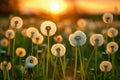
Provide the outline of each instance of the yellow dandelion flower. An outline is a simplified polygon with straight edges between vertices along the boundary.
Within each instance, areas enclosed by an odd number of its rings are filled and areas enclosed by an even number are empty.
[[[11,68],[12,67],[11,62],[4,61],[0,63],[0,68],[1,70],[5,70],[9,71]]]
[[[23,24],[23,20],[19,17],[15,16],[16,17],[11,18],[10,23],[11,27],[16,29],[20,29],[21,28]]]
[[[24,57],[26,54],[26,50],[23,48],[17,48],[16,51],[16,55],[20,57]]]
[[[113,15],[110,13],[105,13],[103,16],[103,22],[109,24],[113,22]]]
[[[104,38],[103,35],[99,34],[93,34],[90,38],[90,42],[92,46],[98,46],[96,47],[101,46],[102,46],[104,42]]]
[[[54,44],[51,49],[51,51],[53,55],[58,57],[63,56],[64,56],[64,55],[66,51],[66,49],[64,45],[59,43],[55,44]]]
[[[56,35],[58,36],[54,36],[55,43],[56,42],[60,43],[64,40],[63,39],[62,35]]]
[[[77,22],[78,27],[82,30],[85,30],[87,26],[87,21],[84,19],[79,19]]]
[[[15,36],[15,32],[12,30],[10,29],[5,32],[5,36],[9,39],[13,39]]]
[[[41,33],[46,36],[50,36],[54,35],[57,29],[56,24],[51,21],[45,21],[41,24],[40,29]]]
[[[26,64],[28,64],[32,65],[33,63],[34,66],[38,64],[38,59],[36,57],[32,56],[28,56],[26,59]]]
[[[108,29],[107,34],[110,38],[116,37],[118,34],[118,30],[115,28],[112,27]]]
[[[69,40],[70,44],[73,46],[81,46],[85,44],[87,39],[87,38],[84,32],[80,31],[76,31],[75,33],[71,34],[70,33]]]
[[[112,66],[111,62],[107,61],[102,61],[100,64],[100,70],[103,72],[107,72],[111,71],[112,67]]]
[[[117,52],[119,47],[117,43],[115,42],[109,42],[107,45],[107,53],[110,54],[108,53],[113,53]]]
[[[42,35],[40,34],[38,34],[32,38],[32,42],[36,44],[42,44],[44,39]]]
[[[9,43],[8,39],[4,38],[0,41],[0,45],[3,47],[7,47]]]
[[[29,38],[33,38],[35,35],[39,34],[39,32],[36,28],[32,27],[31,27],[27,29],[26,32],[26,33]]]

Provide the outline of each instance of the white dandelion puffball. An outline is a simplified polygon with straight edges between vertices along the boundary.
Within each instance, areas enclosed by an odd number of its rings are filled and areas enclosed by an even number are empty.
[[[55,44],[54,44],[51,49],[51,51],[53,55],[58,57],[63,56],[65,55],[66,49],[64,45],[59,43]]]
[[[118,34],[118,30],[115,28],[112,27],[108,29],[107,34],[110,38],[116,37]]]
[[[13,39],[15,36],[15,32],[11,29],[10,29],[5,32],[5,36],[9,39]]]
[[[12,18],[11,17],[10,23],[11,27],[16,29],[20,29],[22,27],[23,23],[23,22],[22,18],[16,16]]]
[[[0,63],[0,68],[1,70],[5,70],[9,71],[11,68],[12,67],[11,62],[4,61]]]
[[[69,39],[70,44],[73,46],[81,46],[85,44],[87,39],[87,38],[84,32],[80,31],[77,31],[72,34],[70,34]]]
[[[113,15],[110,13],[105,13],[103,16],[103,22],[109,24],[113,22]]]
[[[41,33],[46,36],[51,36],[55,34],[57,29],[56,24],[51,21],[45,21],[41,24],[40,29]]]
[[[0,41],[0,45],[3,47],[7,47],[9,43],[8,39],[4,38],[1,40]]]
[[[26,59],[26,64],[33,64],[34,66],[38,64],[38,59],[36,57],[32,56],[28,56]]]
[[[32,27],[29,27],[26,31],[27,36],[30,38],[32,38],[38,34],[39,34],[39,32],[36,28]]]
[[[93,46],[98,46],[96,47],[102,46],[104,42],[104,38],[103,35],[99,34],[93,34],[90,38],[90,44]]]
[[[43,38],[42,34],[41,35],[40,33],[36,35],[32,38],[32,42],[35,44],[42,44],[44,40],[44,36]]]
[[[109,42],[107,45],[107,53],[113,53],[117,52],[119,47],[117,43],[115,42]]]
[[[17,48],[16,51],[16,55],[20,57],[24,57],[26,54],[26,50],[23,48]]]
[[[107,61],[102,61],[100,64],[100,70],[103,72],[107,72],[111,71],[112,67],[112,66],[111,62]]]
[[[83,30],[85,29],[87,25],[87,21],[84,19],[79,19],[77,22],[78,27]]]
[[[56,35],[58,36],[54,36],[55,43],[56,42],[60,43],[64,40],[63,39],[62,35]]]

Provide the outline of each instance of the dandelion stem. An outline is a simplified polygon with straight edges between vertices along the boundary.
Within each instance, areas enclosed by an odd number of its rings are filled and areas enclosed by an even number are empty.
[[[97,47],[96,46],[95,55],[95,67],[96,79],[97,77],[97,53],[98,55],[97,51]]]
[[[61,57],[59,58],[60,60],[61,65],[62,69],[63,75],[64,80],[65,80],[65,72],[63,63]]]
[[[114,71],[115,67],[114,62],[114,53],[112,53],[112,67],[113,65],[112,70],[112,79],[114,79]]]
[[[32,48],[31,57],[33,54],[33,42],[32,44]]]
[[[46,80],[48,79],[48,71],[49,63],[50,51],[50,37],[48,35],[48,50],[47,57],[46,70]]]
[[[94,49],[92,51],[90,56],[86,65],[85,71],[86,77],[87,75],[87,70],[90,62],[94,53],[95,49],[95,46]]]
[[[9,40],[8,44],[9,42],[8,47],[8,55],[10,55],[10,45],[11,47],[10,42],[11,42],[9,38]]]
[[[43,58],[42,66],[43,70],[43,80],[45,79],[45,68],[44,64],[45,62],[45,58]]]
[[[76,76],[77,66],[77,46],[76,49],[75,57],[75,61],[74,72],[74,80],[76,80]]]
[[[14,63],[14,57],[15,45],[15,41],[16,35],[15,36],[13,40],[13,48],[12,59],[13,65]],[[16,34],[16,30],[15,33]]]
[[[37,53],[35,54],[37,54],[37,58],[39,61],[38,52],[38,43],[37,45],[37,51],[36,49]],[[38,69],[39,63],[37,66],[37,72],[38,74]]]
[[[10,80],[9,71],[7,71],[8,80]]]

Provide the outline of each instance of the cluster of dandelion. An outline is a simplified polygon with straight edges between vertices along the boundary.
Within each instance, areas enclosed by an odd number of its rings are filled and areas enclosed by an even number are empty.
[[[28,28],[22,28],[23,24],[23,20],[19,17],[15,16],[10,19],[10,25],[9,29],[5,31],[4,36],[0,41],[0,47],[1,45],[0,54],[0,68],[3,80],[14,80],[12,79],[18,80],[18,78],[21,80],[92,80],[92,79],[96,80],[100,79],[101,80],[112,79],[116,79],[115,75],[117,75],[116,71],[115,58],[115,53],[117,53],[119,47],[116,41],[115,42],[115,38],[118,34],[118,30],[114,27],[111,27],[111,23],[113,22],[113,15],[110,13],[105,13],[103,16],[103,21],[106,25],[105,29],[105,32],[97,33],[94,32],[95,28],[95,26],[94,22],[86,23],[88,22],[84,19],[79,19],[77,23],[77,27],[73,33],[72,32],[71,28],[67,27],[65,27],[64,33],[63,35],[59,33],[58,35],[53,37],[56,33],[58,28],[55,23],[49,20],[45,21],[42,22],[39,29],[35,28],[37,27],[32,26]],[[23,41],[21,43],[19,39]],[[87,53],[85,52],[89,52],[89,54]],[[65,36],[68,35],[67,37]],[[53,39],[54,41],[51,40]]]

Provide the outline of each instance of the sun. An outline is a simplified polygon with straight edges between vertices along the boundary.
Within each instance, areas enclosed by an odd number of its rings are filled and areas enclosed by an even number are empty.
[[[60,5],[59,2],[51,2],[50,5],[50,10],[53,11],[58,11],[60,9]]]

